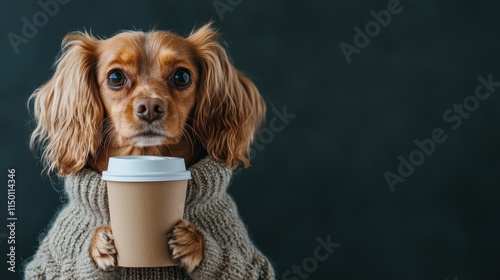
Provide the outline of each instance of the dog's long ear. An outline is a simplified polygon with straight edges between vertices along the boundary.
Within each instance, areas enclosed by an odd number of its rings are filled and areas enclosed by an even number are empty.
[[[191,34],[187,39],[194,47],[200,69],[199,94],[193,117],[193,128],[197,137],[209,155],[218,160],[224,162],[227,167],[235,168],[242,163],[245,167],[250,165],[250,145],[257,130],[263,121],[265,114],[265,104],[256,87],[248,78],[234,68],[229,60],[225,50],[219,42],[217,34],[211,27],[210,22]]]
[[[33,150],[37,145],[42,151],[42,159],[48,173],[57,170],[57,174],[62,176],[78,172],[85,167],[88,159],[96,154],[102,139],[102,122],[104,114],[104,109],[99,97],[98,88],[94,68],[96,64],[96,51],[98,40],[87,33],[72,33],[63,38],[61,54],[56,63],[56,69],[52,78],[31,95],[30,102],[34,100],[34,114],[37,125],[30,138],[30,145]]]

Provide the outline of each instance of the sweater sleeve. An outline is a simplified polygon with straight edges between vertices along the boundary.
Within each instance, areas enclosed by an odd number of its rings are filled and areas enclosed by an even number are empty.
[[[53,257],[48,248],[48,243],[42,242],[36,254],[29,263],[26,264],[24,271],[24,279],[29,280],[56,279],[60,278],[60,272],[61,268],[59,264]]]
[[[189,275],[192,280],[220,279],[225,280],[264,280],[275,279],[273,269],[269,261],[253,244],[249,237],[245,226],[239,216],[236,204],[226,191],[231,179],[232,171],[211,158],[208,157],[190,168],[193,178],[189,183],[186,205],[185,219],[193,223],[202,233],[204,237],[203,257],[200,265]]]
[[[189,276],[194,280],[214,279],[229,280],[271,280],[275,278],[272,266],[266,258],[255,248],[253,255],[250,259],[245,257],[235,249],[228,246],[220,246],[212,237],[208,235],[203,230],[199,230],[204,234],[204,255],[201,264]]]
[[[93,265],[87,250],[90,244],[90,239],[87,239],[82,246],[77,246],[78,242],[74,242],[76,248],[70,248],[73,246],[63,246],[63,239],[66,237],[61,235],[52,237],[50,233],[42,242],[36,254],[26,266],[24,272],[24,279],[29,280],[70,279],[78,279],[107,280],[116,279],[115,272],[105,272],[98,269]]]
[[[24,279],[29,280],[48,279],[85,279],[97,280],[116,279],[116,272],[105,272],[99,269],[93,264],[88,250],[92,235],[96,227],[107,224],[109,220],[107,209],[105,183],[100,179],[100,175],[92,171],[86,170],[76,175],[65,177],[65,189],[68,196],[68,202],[55,217],[32,259],[25,265],[24,274]]]

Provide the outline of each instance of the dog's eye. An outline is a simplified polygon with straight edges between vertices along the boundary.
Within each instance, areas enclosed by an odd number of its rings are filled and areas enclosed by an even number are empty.
[[[125,76],[122,71],[116,70],[111,72],[110,72],[108,76],[108,84],[110,87],[115,89],[123,86],[126,82],[127,81]]]
[[[177,70],[176,71],[173,76],[173,84],[178,87],[180,88],[184,88],[190,85],[191,82],[189,70],[182,68]]]

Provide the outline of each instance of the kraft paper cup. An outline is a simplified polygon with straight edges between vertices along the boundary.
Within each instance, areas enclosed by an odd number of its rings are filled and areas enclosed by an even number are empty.
[[[111,157],[109,161],[108,170],[103,172],[102,179],[107,182],[110,222],[117,254],[117,264],[121,267],[161,267],[177,265],[172,259],[168,249],[167,233],[171,231],[176,223],[183,218],[187,186],[187,181],[192,178],[190,171],[186,170],[184,159],[180,158],[151,156],[124,156],[122,157]]]

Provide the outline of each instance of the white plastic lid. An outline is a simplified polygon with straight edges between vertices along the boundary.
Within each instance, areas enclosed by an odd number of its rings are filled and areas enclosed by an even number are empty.
[[[119,156],[117,157],[110,157],[108,165],[108,170],[102,172],[102,180],[108,181],[127,182],[144,182],[167,181],[187,180],[191,179],[191,172],[186,170],[185,163],[183,158],[156,156]]]

